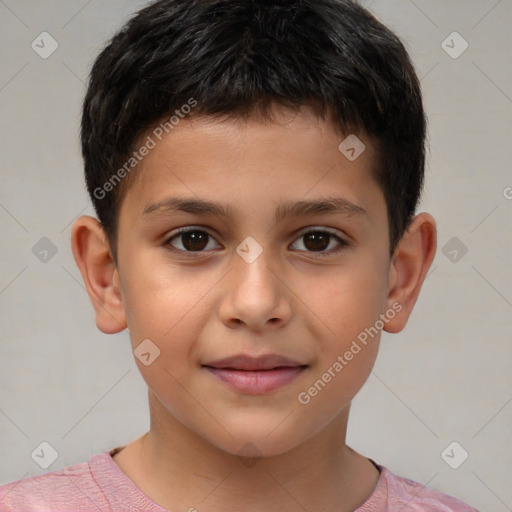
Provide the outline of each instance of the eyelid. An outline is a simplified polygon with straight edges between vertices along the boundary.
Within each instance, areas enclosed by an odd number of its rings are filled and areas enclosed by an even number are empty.
[[[338,231],[332,228],[328,228],[323,226],[318,226],[314,225],[312,226],[308,226],[304,228],[303,228],[297,232],[296,236],[299,237],[303,235],[312,231],[315,231],[326,232],[333,235],[339,237],[341,240],[341,237]]]
[[[199,225],[189,225],[178,228],[177,228],[166,239],[170,239],[175,237],[180,234],[192,231],[203,231],[207,233],[208,235],[213,237],[214,236],[209,233],[209,228]]]
[[[213,235],[209,232],[208,228],[203,226],[189,225],[174,230],[171,234],[166,236],[164,240],[164,245],[170,250],[175,252],[184,253],[188,255],[199,255],[207,253],[209,251],[185,251],[176,248],[172,246],[171,241],[172,240],[178,237],[182,234],[195,231],[200,231],[205,233],[219,245],[221,245]]]
[[[303,236],[311,232],[318,232],[327,233],[338,241],[340,247],[326,251],[305,251],[303,250],[297,251],[303,253],[309,253],[320,256],[326,256],[338,253],[340,251],[351,244],[346,239],[338,234],[338,231],[333,229],[322,226],[307,226],[298,231],[294,236],[293,242],[295,242]],[[171,234],[165,238],[164,244],[169,250],[180,253],[197,256],[206,253],[210,251],[183,251],[172,246],[171,241],[172,240],[182,234],[193,231],[200,231],[204,232],[210,237],[215,240],[216,243],[220,245],[214,236],[209,232],[207,228],[203,226],[189,225],[177,229]]]
[[[338,241],[338,247],[335,248],[328,251],[307,251],[301,250],[297,252],[301,253],[311,254],[313,255],[323,257],[335,255],[344,250],[350,245],[350,242],[340,235],[338,231],[333,229],[322,226],[307,226],[299,231],[295,236],[293,243],[299,239],[306,234],[312,232],[317,232],[326,233]]]

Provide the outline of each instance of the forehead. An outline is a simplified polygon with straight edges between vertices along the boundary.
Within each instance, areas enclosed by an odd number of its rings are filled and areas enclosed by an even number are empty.
[[[375,149],[372,141],[364,133],[341,135],[331,122],[319,118],[308,110],[294,111],[281,110],[274,113],[272,120],[256,116],[243,119],[198,116],[184,119],[160,140],[151,133],[144,137],[150,137],[153,147],[138,165],[123,202],[142,215],[159,210],[158,205],[175,201],[179,195],[188,200],[200,198],[211,203],[214,198],[225,203],[229,212],[240,214],[240,206],[247,212],[269,202],[289,203],[274,214],[284,216],[283,208],[290,212],[290,202],[301,199],[303,203],[314,197],[342,195],[347,204],[359,206],[370,213],[380,206],[374,195],[382,194],[374,178],[373,170],[376,163]],[[346,153],[347,141],[360,154],[352,160],[353,152]]]

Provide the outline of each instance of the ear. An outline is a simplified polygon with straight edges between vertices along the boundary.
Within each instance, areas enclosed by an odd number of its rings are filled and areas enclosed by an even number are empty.
[[[436,223],[433,217],[427,213],[421,213],[414,218],[398,245],[392,258],[388,278],[388,293],[386,303],[388,309],[392,309],[398,313],[385,324],[384,330],[391,333],[399,332],[405,327],[414,306],[427,273],[435,256],[437,245]]]
[[[118,271],[112,255],[106,235],[99,221],[91,216],[81,216],[73,224],[71,241],[74,258],[81,273],[83,280],[96,314],[96,324],[99,330],[107,334],[113,334],[124,330],[127,326],[120,288]]]

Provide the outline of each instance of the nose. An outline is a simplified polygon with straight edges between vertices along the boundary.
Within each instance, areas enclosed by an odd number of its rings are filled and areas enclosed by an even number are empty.
[[[236,328],[244,324],[248,329],[258,332],[262,332],[268,329],[276,329],[281,328],[289,322],[292,315],[291,291],[277,271],[273,269],[276,265],[272,265],[264,250],[256,260],[249,263],[237,255],[234,259],[233,268],[228,274],[225,284],[225,291],[219,311],[221,321],[230,328]]]

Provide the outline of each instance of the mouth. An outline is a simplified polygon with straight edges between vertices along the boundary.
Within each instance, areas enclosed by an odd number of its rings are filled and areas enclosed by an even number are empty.
[[[271,354],[254,358],[243,354],[207,363],[202,365],[205,370],[230,387],[236,390],[247,394],[260,395],[272,392],[290,383],[309,367],[308,365],[277,355]]]

